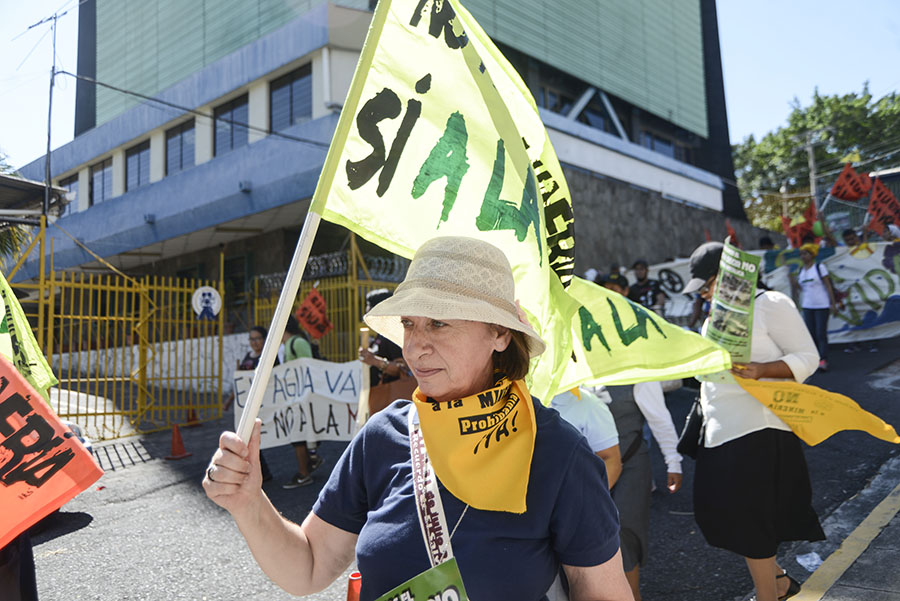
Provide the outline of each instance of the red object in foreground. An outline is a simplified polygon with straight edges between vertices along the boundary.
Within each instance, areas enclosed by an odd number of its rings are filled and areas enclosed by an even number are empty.
[[[167,460],[176,460],[185,458],[190,456],[193,454],[186,451],[182,439],[178,425],[174,424],[172,431],[171,455],[164,458]]]
[[[60,507],[93,484],[104,473],[74,434],[55,414],[48,403],[35,391],[6,358],[0,356],[0,509],[0,548],[4,547],[25,530]]]
[[[361,583],[361,576],[360,572],[356,571],[350,574],[348,578],[348,582],[347,601],[359,601],[360,597]]]

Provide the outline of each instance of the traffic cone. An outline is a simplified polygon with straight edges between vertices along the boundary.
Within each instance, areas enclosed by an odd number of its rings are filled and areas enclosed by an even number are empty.
[[[171,455],[164,458],[167,460],[176,460],[185,458],[191,456],[192,453],[187,452],[184,446],[178,425],[174,423],[172,430]]]
[[[198,418],[197,413],[195,409],[191,408],[188,412],[187,420],[183,427],[199,427],[201,424]]]
[[[360,597],[361,583],[361,573],[357,571],[350,573],[348,580],[347,601],[359,601]]]

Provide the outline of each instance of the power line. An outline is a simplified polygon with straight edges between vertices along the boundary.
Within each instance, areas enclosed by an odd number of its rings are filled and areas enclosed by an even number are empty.
[[[195,109],[126,89],[103,82],[87,76],[75,74],[64,70],[58,70],[56,74],[65,75],[84,81],[121,93],[141,99],[145,101],[159,104],[186,113],[245,128],[249,130],[292,141],[327,149],[331,144],[304,138],[276,131],[271,131],[267,128],[255,126],[230,119],[217,118],[212,114],[203,112]]]

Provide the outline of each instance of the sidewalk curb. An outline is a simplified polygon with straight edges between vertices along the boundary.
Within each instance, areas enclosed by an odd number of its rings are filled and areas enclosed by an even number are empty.
[[[804,584],[804,589],[795,597],[796,601],[819,601],[860,556],[900,510],[900,484],[898,484],[885,498],[842,543],[840,547],[823,562]]]
[[[799,567],[804,575],[808,573],[796,560],[797,556],[813,552],[826,559],[810,576],[796,578],[804,585],[804,590],[792,599],[799,601],[818,601],[869,545],[900,508],[900,456],[895,456],[883,464],[878,472],[864,489],[840,505],[821,523],[826,536],[825,540],[811,543],[803,541],[794,544],[781,557],[780,565],[797,577]],[[751,599],[755,592],[751,590],[742,600]],[[841,571],[835,571],[842,565]]]

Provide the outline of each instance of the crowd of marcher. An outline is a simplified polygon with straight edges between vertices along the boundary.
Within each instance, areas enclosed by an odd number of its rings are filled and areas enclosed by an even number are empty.
[[[649,445],[655,438],[666,464],[668,493],[678,493],[682,483],[678,437],[659,382],[575,388],[551,399],[552,412],[529,394],[524,380],[531,359],[545,348],[518,306],[510,267],[501,251],[476,239],[436,238],[420,248],[395,294],[380,289],[368,297],[365,321],[378,335],[359,352],[374,384],[411,374],[419,384],[411,399],[399,400],[372,417],[340,458],[307,519],[299,525],[284,521],[265,496],[257,426],[248,445],[232,433],[224,433],[203,481],[208,495],[233,515],[260,565],[272,579],[294,594],[307,594],[329,585],[355,557],[363,576],[361,599],[373,599],[453,558],[465,591],[474,599],[640,599],[640,569],[647,561],[652,480]],[[699,403],[702,422],[693,489],[695,519],[708,543],[744,557],[759,601],[775,601],[795,595],[801,587],[775,560],[779,542],[824,538],[811,502],[811,486],[800,442],[785,423],[731,380],[712,378],[700,382]],[[823,266],[816,264],[817,244],[801,248],[804,265],[798,276],[803,316],[791,298],[760,283],[755,297],[750,361],[733,365],[734,376],[803,382],[818,368],[826,368],[827,339],[821,335],[820,316],[839,306]],[[633,282],[617,270],[595,276],[596,283],[658,313],[672,294],[696,295],[700,315],[713,297],[723,245],[712,241],[697,248],[690,259],[691,279],[682,291],[666,291],[650,274],[647,260],[633,262]]]

